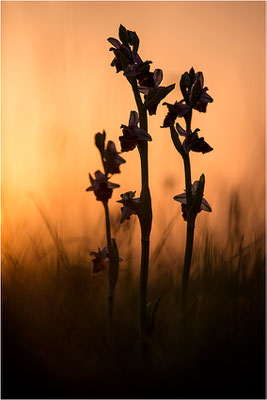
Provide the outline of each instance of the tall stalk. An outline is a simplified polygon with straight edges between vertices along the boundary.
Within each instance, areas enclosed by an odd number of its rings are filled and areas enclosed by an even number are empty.
[[[140,219],[141,229],[141,257],[140,280],[139,317],[140,336],[144,337],[146,329],[146,318],[147,296],[149,265],[150,235],[152,221],[151,200],[149,188],[148,159],[148,144],[146,141],[139,143],[138,148],[141,165],[141,180],[142,184],[141,199],[141,209],[147,210]],[[142,99],[138,90],[136,80],[128,78],[129,81],[132,87],[138,110],[140,121],[140,127],[146,131],[148,130],[147,112],[143,105]]]
[[[136,32],[128,30],[122,25],[119,26],[119,40],[111,37],[107,40],[114,46],[109,49],[113,52],[115,57],[110,65],[116,68],[116,72],[123,72],[123,74],[131,85],[138,111],[131,111],[129,125],[121,125],[123,136],[120,136],[121,146],[122,152],[132,151],[137,145],[140,156],[141,168],[141,190],[140,199],[134,199],[135,192],[131,191],[125,193],[121,195],[122,199],[118,201],[123,204],[122,210],[123,214],[121,222],[129,219],[131,214],[137,214],[140,222],[141,230],[141,257],[140,280],[139,317],[140,335],[143,339],[148,331],[148,325],[153,326],[152,322],[148,323],[147,315],[151,314],[150,321],[154,320],[158,300],[151,304],[147,304],[147,294],[149,263],[150,236],[152,221],[151,197],[149,187],[148,154],[148,145],[147,141],[151,141],[152,139],[148,132],[148,119],[147,112],[150,115],[155,115],[159,103],[173,90],[175,85],[170,85],[166,87],[160,85],[163,78],[163,73],[161,69],[155,69],[154,73],[150,71],[151,60],[143,62],[138,52],[140,42]],[[144,95],[143,101],[140,94]]]
[[[109,281],[108,294],[107,316],[107,339],[109,342],[111,335],[111,330],[113,317],[114,299],[114,290],[111,284],[112,262],[111,258],[109,258],[109,276],[108,283]],[[111,249],[111,239],[110,220],[109,213],[108,202],[103,202],[104,209],[105,213],[106,231],[107,242],[108,250],[108,254],[111,254],[112,250]]]
[[[109,175],[120,173],[119,166],[125,162],[116,150],[114,142],[110,141],[105,145],[106,134],[104,130],[103,133],[97,133],[95,136],[95,144],[100,153],[104,171],[104,175],[101,171],[95,171],[95,180],[89,173],[90,180],[92,185],[86,191],[94,191],[97,200],[102,202],[104,207],[107,245],[101,250],[99,249],[98,253],[94,252],[90,253],[96,257],[93,261],[94,267],[92,272],[97,273],[105,269],[107,262],[109,266],[108,273],[108,285],[107,308],[107,322],[106,333],[107,341],[109,344],[111,337],[114,303],[115,289],[118,278],[119,270],[119,255],[115,239],[111,237],[111,228],[108,201],[112,195],[113,189],[120,186],[117,184],[111,183]]]
[[[163,127],[169,127],[173,144],[182,157],[184,166],[185,184],[186,189],[184,194],[177,195],[173,198],[182,203],[183,218],[186,220],[186,243],[182,273],[181,286],[181,311],[183,316],[187,310],[187,297],[194,240],[195,221],[198,213],[202,210],[211,212],[211,208],[207,201],[203,198],[203,194],[205,182],[205,177],[203,173],[198,181],[195,181],[193,185],[191,179],[191,169],[189,153],[193,151],[204,154],[213,150],[204,140],[204,138],[198,138],[198,128],[192,132],[191,125],[193,108],[201,112],[206,112],[207,104],[214,100],[206,93],[208,89],[203,87],[204,81],[202,72],[195,73],[193,67],[189,72],[184,73],[181,78],[180,86],[184,99],[172,105],[165,103],[168,107],[169,111],[163,123]],[[178,123],[176,125],[177,131],[174,126],[174,122],[177,117],[184,117],[186,128],[182,128]],[[179,135],[185,138],[182,144],[180,140]]]

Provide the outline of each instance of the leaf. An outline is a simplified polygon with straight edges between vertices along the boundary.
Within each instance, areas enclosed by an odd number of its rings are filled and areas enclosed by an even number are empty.
[[[129,38],[127,30],[123,25],[120,25],[119,30],[119,37],[124,46],[128,46],[129,40]]]
[[[151,199],[150,192],[147,184],[144,184],[144,185],[141,192],[140,199],[140,206],[138,215],[140,222],[142,234],[142,238],[148,238],[151,230],[152,220],[152,216]]]
[[[146,97],[146,99],[144,103],[144,107],[146,108],[151,107],[155,105],[160,103],[160,101],[164,99],[175,87],[175,84],[173,84],[166,87],[158,88],[153,88]]]
[[[188,214],[188,219],[193,218],[194,220],[196,216],[200,209],[201,204],[202,202],[204,189],[205,183],[205,176],[206,175],[202,174],[199,180],[195,196]]]
[[[102,135],[101,133],[97,133],[95,136],[95,144],[96,146],[99,150],[102,156],[105,148],[105,144],[106,134],[104,129]]]
[[[157,298],[153,300],[147,304],[146,315],[146,329],[149,334],[153,333],[155,321],[155,316],[159,305],[160,299],[160,297],[157,297]]]

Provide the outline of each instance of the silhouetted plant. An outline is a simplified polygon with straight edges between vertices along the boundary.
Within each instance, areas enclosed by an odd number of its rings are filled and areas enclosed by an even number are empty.
[[[190,151],[196,152],[200,152],[204,154],[213,150],[211,146],[203,138],[198,136],[199,129],[191,130],[192,113],[194,109],[200,112],[206,112],[207,105],[214,100],[207,94],[208,88],[204,86],[204,80],[202,72],[195,72],[192,67],[189,73],[185,72],[182,76],[180,82],[180,86],[183,96],[182,100],[173,104],[164,103],[168,108],[168,112],[164,120],[162,127],[169,127],[173,143],[179,153],[182,157],[184,163],[186,191],[183,193],[174,197],[175,200],[181,203],[183,217],[187,224],[187,235],[181,286],[181,309],[182,313],[186,312],[187,302],[187,295],[193,246],[195,222],[198,213],[202,210],[212,212],[210,205],[203,197],[205,178],[204,174],[201,175],[199,181],[195,181],[192,186],[191,180]],[[183,117],[186,125],[185,129],[178,123],[174,126],[175,120],[179,117]],[[180,136],[185,137],[182,144],[180,140]]]
[[[110,216],[109,213],[108,201],[111,197],[114,189],[119,187],[120,185],[109,182],[110,177],[108,175],[112,175],[120,172],[119,166],[125,161],[116,150],[114,142],[108,141],[106,148],[105,145],[106,134],[104,130],[103,133],[97,133],[95,136],[95,145],[99,150],[105,174],[98,170],[95,173],[95,179],[89,174],[91,186],[86,189],[88,191],[94,191],[97,200],[103,203],[105,213],[107,245],[102,250],[98,249],[98,252],[92,252],[90,253],[96,257],[93,260],[93,273],[97,273],[109,266],[109,280],[108,299],[107,322],[107,340],[110,339],[112,324],[114,303],[115,289],[119,273],[119,262],[120,260],[115,238],[111,238]]]
[[[141,244],[142,248],[140,278],[140,302],[139,307],[140,329],[141,338],[145,338],[144,337],[153,324],[151,321],[151,312],[150,313],[148,322],[147,315],[147,306],[150,312],[152,308],[147,303],[147,292],[149,261],[149,244],[152,221],[152,217],[151,200],[149,186],[148,161],[148,141],[153,140],[148,132],[148,123],[147,112],[151,115],[156,114],[157,107],[162,100],[175,88],[174,84],[166,87],[159,86],[163,78],[163,70],[157,69],[153,72],[150,71],[150,67],[151,61],[143,61],[138,53],[139,45],[139,38],[135,32],[127,30],[124,26],[120,25],[119,30],[119,40],[114,38],[108,38],[108,40],[113,46],[110,50],[114,52],[115,57],[111,63],[116,69],[117,73],[122,71],[132,88],[138,111],[131,111],[129,122],[129,126],[121,125],[123,135],[119,137],[121,144],[121,150],[125,152],[133,150],[137,147],[140,155],[141,165],[142,187],[140,198],[134,199],[135,192],[130,191],[120,196],[123,198],[119,202],[123,204],[121,222],[123,222],[133,214],[137,214],[140,222],[141,230]],[[145,97],[142,99],[141,94]],[[152,309],[156,310],[157,306]]]

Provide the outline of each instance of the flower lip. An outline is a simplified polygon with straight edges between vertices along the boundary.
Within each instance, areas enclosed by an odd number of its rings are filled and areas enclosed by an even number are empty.
[[[107,39],[115,48],[120,49],[123,45],[118,39],[110,37],[110,38]]]

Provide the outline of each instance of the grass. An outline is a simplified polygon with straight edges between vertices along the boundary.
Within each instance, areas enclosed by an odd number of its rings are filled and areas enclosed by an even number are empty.
[[[53,232],[56,251],[45,249],[38,237],[32,238],[29,246],[16,257],[5,242],[2,248],[2,398],[265,398],[265,237],[260,236],[246,244],[237,203],[228,210],[232,223],[228,224],[227,243],[223,249],[219,248],[208,232],[201,234],[202,242],[196,244],[190,281],[188,302],[191,306],[187,318],[182,320],[178,312],[181,271],[178,267],[180,257],[175,247],[169,259],[164,250],[172,231],[173,221],[167,224],[160,241],[155,247],[151,257],[153,264],[149,282],[149,300],[160,297],[155,323],[155,329],[149,338],[146,359],[142,359],[138,342],[138,308],[139,288],[138,275],[134,271],[134,253],[132,232],[125,227],[121,228],[120,244],[124,240],[123,254],[125,260],[121,267],[115,300],[114,328],[111,346],[107,347],[105,339],[107,274],[91,275],[91,266],[86,257],[90,250],[89,238],[76,238],[61,244]],[[52,223],[47,216],[45,222],[51,230]],[[77,252],[71,252],[69,246],[71,242]],[[56,270],[60,263],[60,273]]]

